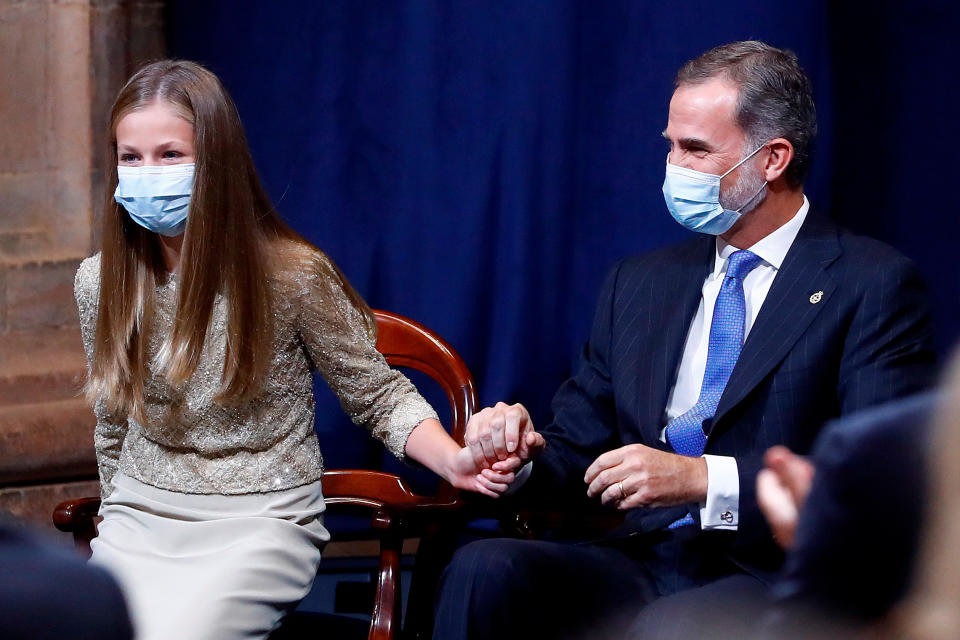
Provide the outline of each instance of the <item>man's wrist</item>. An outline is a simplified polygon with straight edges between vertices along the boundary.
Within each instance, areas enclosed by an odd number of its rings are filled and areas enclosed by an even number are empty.
[[[702,503],[706,501],[708,490],[708,470],[706,460],[702,457],[691,457],[686,458],[689,462],[691,469],[687,476],[690,480],[688,502],[695,502]]]

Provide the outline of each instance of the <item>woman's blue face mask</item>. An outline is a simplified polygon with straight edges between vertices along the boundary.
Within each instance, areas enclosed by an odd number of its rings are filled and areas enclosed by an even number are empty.
[[[118,166],[118,184],[114,196],[115,201],[122,205],[137,224],[153,232],[170,237],[181,235],[185,231],[194,178],[195,163],[160,166]]]

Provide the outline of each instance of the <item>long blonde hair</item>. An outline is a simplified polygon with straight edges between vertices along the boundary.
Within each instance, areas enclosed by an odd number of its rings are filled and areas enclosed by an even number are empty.
[[[195,177],[179,269],[176,314],[171,334],[166,339],[163,375],[172,386],[182,385],[198,367],[217,294],[224,295],[227,310],[226,349],[218,402],[232,405],[256,396],[268,372],[273,336],[271,286],[278,243],[297,245],[308,251],[318,251],[282,221],[270,202],[256,172],[236,106],[217,77],[202,66],[188,61],[164,60],[146,65],[131,77],[119,93],[110,115],[109,157],[113,160],[106,191],[96,340],[86,391],[91,399],[104,398],[109,411],[142,419],[155,288],[168,277],[155,235],[132,221],[112,196],[117,184],[117,125],[123,117],[158,100],[167,102],[194,127]],[[371,310],[333,266],[347,294],[375,332]]]

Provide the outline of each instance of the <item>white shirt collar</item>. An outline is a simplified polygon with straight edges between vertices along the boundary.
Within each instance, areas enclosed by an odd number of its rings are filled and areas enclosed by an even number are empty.
[[[803,223],[809,210],[809,201],[804,194],[802,205],[793,217],[780,227],[751,246],[749,250],[775,269],[779,270]],[[715,277],[725,273],[729,256],[738,249],[726,242],[718,236],[716,240],[716,258],[713,273]]]

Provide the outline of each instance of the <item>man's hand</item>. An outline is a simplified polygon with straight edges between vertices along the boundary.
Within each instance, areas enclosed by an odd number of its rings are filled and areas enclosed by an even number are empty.
[[[527,410],[520,404],[508,405],[501,402],[491,408],[486,408],[473,415],[468,423],[465,436],[465,441],[477,466],[481,468],[491,468],[498,471],[505,470],[497,463],[515,455],[522,465],[531,459],[545,447],[545,441],[542,435],[536,432]]]
[[[477,492],[492,497],[502,494],[515,479],[515,471],[520,468],[522,462],[517,454],[512,454],[490,466],[484,459],[476,460],[470,447],[461,447],[444,429],[437,419],[430,418],[423,421],[415,427],[406,441],[405,453],[413,459],[420,462],[458,488]]]
[[[804,504],[811,487],[815,469],[808,460],[793,453],[785,446],[774,446],[767,450],[764,457],[765,468],[759,472],[757,479],[757,499],[778,544],[785,549],[789,549],[793,544],[800,511]]]
[[[655,449],[639,444],[632,444],[609,451],[599,456],[588,468],[584,479],[589,485],[587,492],[590,497],[600,496],[603,504],[614,504],[619,510],[645,506],[659,507],[706,500],[707,476],[706,462],[700,457],[687,457]]]

